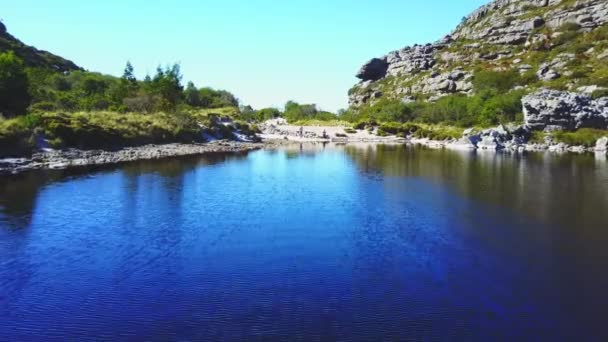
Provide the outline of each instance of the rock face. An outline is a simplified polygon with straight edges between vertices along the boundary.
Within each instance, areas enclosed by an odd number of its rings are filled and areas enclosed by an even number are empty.
[[[380,97],[401,100],[406,96],[430,101],[449,94],[471,94],[473,89],[472,82],[473,71],[480,68],[498,70],[516,70],[522,75],[529,72],[543,82],[566,78],[576,79],[575,68],[580,72],[581,66],[570,65],[575,56],[570,53],[564,53],[551,60],[543,60],[539,63],[526,57],[528,51],[549,51],[560,44],[560,39],[567,41],[573,33],[588,33],[608,23],[608,0],[494,0],[470,14],[453,32],[435,43],[402,48],[379,58],[374,58],[364,65],[356,76],[363,81],[349,91],[350,104],[356,107],[372,102]],[[587,57],[599,60],[608,56],[605,49],[585,53]],[[453,72],[457,72],[461,76],[454,77]],[[588,65],[582,67],[593,68]]]
[[[597,143],[596,141],[595,151],[598,152],[608,152],[608,137],[605,137],[598,139]]]
[[[526,125],[536,130],[572,130],[582,128],[591,128],[604,129],[608,128],[608,98],[602,98],[594,101],[590,96],[567,92],[544,89],[524,97],[522,101]]]
[[[385,59],[374,58],[366,63],[357,74],[356,77],[364,81],[375,81],[385,77],[387,72],[387,70],[389,65]]]

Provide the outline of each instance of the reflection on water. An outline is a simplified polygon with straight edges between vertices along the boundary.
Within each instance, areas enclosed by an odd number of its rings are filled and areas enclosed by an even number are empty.
[[[434,339],[600,339],[605,336],[604,321],[608,314],[608,251],[608,167],[605,156],[578,155],[466,153],[401,146],[303,144],[239,155],[219,155],[136,163],[111,168],[36,172],[0,180],[0,340],[56,339],[232,340],[239,339],[365,340]]]

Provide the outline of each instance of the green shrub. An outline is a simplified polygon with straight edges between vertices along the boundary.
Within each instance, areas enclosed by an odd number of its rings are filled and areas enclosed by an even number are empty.
[[[595,146],[597,140],[605,136],[608,136],[608,130],[602,130],[586,128],[581,128],[574,132],[560,131],[553,133],[554,140],[570,145],[581,145],[589,147]]]
[[[597,99],[604,97],[608,97],[608,89],[597,89],[591,94],[592,98]]]
[[[575,32],[581,29],[581,27],[579,24],[570,22],[567,22],[558,28],[558,31],[567,32]]]
[[[28,153],[32,151],[34,146],[34,138],[33,140],[34,127],[38,120],[32,116],[23,116],[11,119],[0,119],[0,157],[5,157],[20,156]]]
[[[487,92],[491,92],[494,94],[507,92],[517,85],[519,85],[521,81],[521,76],[517,70],[503,71],[479,70],[474,73],[473,83],[474,89],[476,93]]]
[[[31,101],[28,78],[22,61],[11,51],[4,53],[0,53],[0,114],[7,116],[12,116],[24,114]]]
[[[414,117],[412,107],[397,100],[382,99],[372,105],[360,109],[359,116],[360,120],[383,122],[404,122],[412,120]]]
[[[200,141],[200,129],[196,120],[190,115],[183,113],[168,114],[160,113],[147,115],[130,113],[124,114],[112,112],[89,112],[69,113],[46,113],[40,116],[40,125],[48,139],[60,139],[66,146],[82,148],[110,148],[126,146],[134,146],[153,143],[185,142]]]

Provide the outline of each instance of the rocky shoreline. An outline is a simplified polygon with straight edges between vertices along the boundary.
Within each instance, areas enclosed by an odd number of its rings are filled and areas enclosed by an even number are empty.
[[[574,153],[579,154],[588,153],[603,154],[608,156],[608,138],[601,139],[595,147],[588,147],[580,145],[570,145],[562,143],[526,143],[520,144],[508,143],[501,147],[489,145],[479,146],[462,140],[452,140],[440,141],[428,139],[421,139],[413,138],[406,141],[407,143],[420,145],[435,149],[445,149],[465,151],[500,151],[521,153],[526,152],[545,152],[562,154],[565,153]]]
[[[543,143],[536,143],[524,142],[503,127],[494,128],[475,133],[471,130],[466,131],[461,139],[437,140],[410,137],[404,138],[393,136],[371,139],[366,135],[364,139],[356,134],[348,134],[340,139],[329,139],[311,136],[304,139],[294,135],[277,136],[263,135],[263,143],[254,143],[230,141],[225,140],[199,144],[180,144],[148,145],[136,147],[127,147],[116,151],[71,149],[61,150],[46,150],[37,152],[28,157],[0,159],[0,175],[15,174],[38,169],[60,169],[117,164],[141,160],[152,160],[184,156],[191,156],[212,153],[231,153],[246,152],[263,148],[271,148],[287,144],[314,142],[325,143],[362,143],[389,144],[413,144],[420,145],[435,149],[445,149],[465,151],[495,151],[518,152],[583,153],[594,153],[608,156],[608,137],[600,138],[595,147],[575,146],[547,141]],[[316,127],[325,131],[336,130],[336,127]]]
[[[34,153],[31,157],[0,159],[0,174],[16,174],[32,170],[43,169],[64,169],[78,167],[106,165],[117,164],[141,160],[151,160],[175,157],[199,155],[211,153],[233,153],[250,151],[262,148],[264,144],[227,141],[215,141],[210,143],[196,144],[180,144],[148,145],[136,147],[127,147],[116,151],[71,149],[63,150],[47,150]]]
[[[458,139],[434,140],[426,138],[417,138],[412,134],[405,137],[393,136],[378,136],[378,127],[371,130],[356,130],[343,126],[298,126],[290,125],[283,121],[271,120],[261,125],[262,131],[261,137],[265,141],[301,143],[310,142],[329,143],[327,142],[341,143],[416,144],[438,149],[444,148],[454,150],[472,151],[476,150],[526,152],[585,153],[606,153],[608,149],[608,136],[598,139],[594,147],[580,146],[573,146],[555,141],[548,137],[542,142],[530,141],[534,131],[534,127],[528,124],[520,125],[503,125],[483,130],[477,130],[472,128],[464,130],[462,137]],[[580,116],[576,118],[588,118],[593,116]],[[543,120],[550,123],[546,116]]]

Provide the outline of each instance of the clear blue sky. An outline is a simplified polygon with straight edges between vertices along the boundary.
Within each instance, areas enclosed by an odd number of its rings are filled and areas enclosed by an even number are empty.
[[[208,86],[230,90],[245,103],[256,107],[281,106],[288,100],[317,104],[325,110],[336,110],[347,106],[347,90],[358,81],[353,75],[366,60],[409,45],[435,41],[451,31],[464,16],[487,1],[483,0],[231,0],[175,0],[171,1],[149,0],[18,0],[3,2],[0,16],[10,32],[26,43],[71,59],[88,70],[120,76],[127,59],[132,62],[139,78],[153,72],[158,64],[181,62],[185,82],[191,80],[198,86]]]

